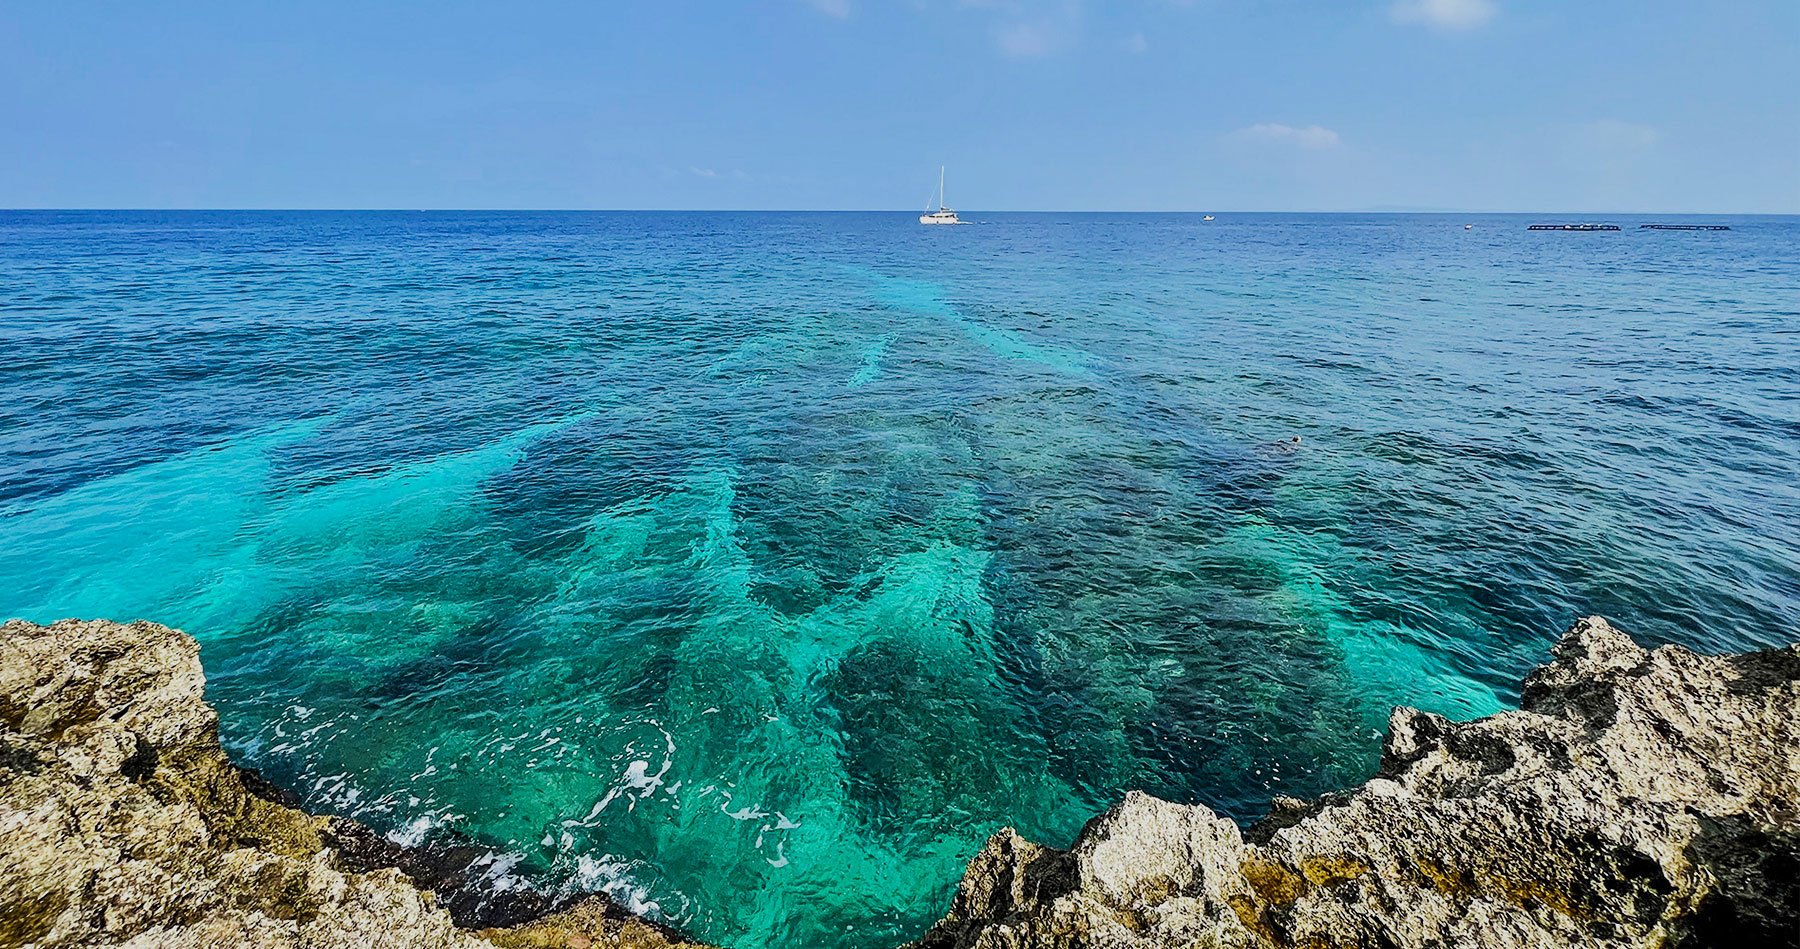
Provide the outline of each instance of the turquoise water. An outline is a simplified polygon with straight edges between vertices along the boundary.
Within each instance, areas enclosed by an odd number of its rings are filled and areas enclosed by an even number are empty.
[[[915,935],[945,908],[964,860],[1000,825],[1065,844],[1085,819],[1133,787],[1253,820],[1274,793],[1309,794],[1358,782],[1373,770],[1386,709],[1399,702],[1465,718],[1514,704],[1518,680],[1574,616],[1602,612],[1647,640],[1733,650],[1800,640],[1800,218],[1738,218],[1712,232],[1528,233],[1521,217],[976,215],[978,226],[924,229],[907,214],[0,213],[0,615],[154,618],[197,636],[230,749],[311,801],[413,840],[449,826],[495,847],[494,877],[606,891],[731,947],[883,946]]]

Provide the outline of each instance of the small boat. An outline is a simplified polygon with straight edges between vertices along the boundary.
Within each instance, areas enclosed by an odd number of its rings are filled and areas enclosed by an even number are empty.
[[[954,225],[962,223],[953,210],[948,208],[944,201],[944,169],[941,165],[940,171],[939,206],[937,211],[930,211],[928,203],[926,213],[919,218],[920,224],[931,225]]]
[[[1211,221],[1215,220],[1215,216],[1211,215],[1206,215],[1203,217],[1203,221]]]
[[[1470,230],[1473,228],[1473,224],[1465,224],[1464,227],[1465,230]]]

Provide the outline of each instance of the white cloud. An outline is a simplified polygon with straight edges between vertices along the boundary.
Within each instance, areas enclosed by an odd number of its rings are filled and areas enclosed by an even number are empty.
[[[1126,50],[1134,54],[1143,54],[1148,50],[1149,46],[1147,39],[1143,33],[1139,32],[1134,34],[1126,39],[1125,44]]]
[[[717,178],[718,174],[716,170],[697,167],[690,167],[690,170],[693,175],[703,178]]]
[[[1492,0],[1397,0],[1390,8],[1390,14],[1396,22],[1404,24],[1422,24],[1437,29],[1454,31],[1469,30],[1481,26],[1493,18],[1499,12]]]
[[[1277,123],[1265,123],[1251,126],[1234,133],[1234,137],[1254,141],[1288,144],[1307,149],[1320,149],[1336,147],[1340,141],[1338,132],[1315,125],[1299,128]]]
[[[850,0],[807,0],[808,3],[820,12],[832,17],[846,20],[851,14]]]

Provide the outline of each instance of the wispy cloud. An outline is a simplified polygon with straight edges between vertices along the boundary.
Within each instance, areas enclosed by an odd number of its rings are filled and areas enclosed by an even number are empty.
[[[690,167],[690,172],[695,176],[703,178],[718,178],[718,171],[708,168]]]
[[[1124,41],[1124,49],[1133,54],[1143,54],[1148,50],[1149,46],[1147,39],[1141,31],[1133,34]]]
[[[1579,129],[1581,137],[1594,146],[1604,148],[1641,148],[1654,144],[1660,137],[1659,130],[1649,125],[1609,118],[1587,123]]]
[[[969,11],[977,11],[986,18],[996,49],[1005,56],[1016,58],[1036,58],[1054,55],[1078,45],[1082,38],[1086,0],[954,0],[954,6]],[[855,0],[803,0],[819,13],[838,19],[849,19],[855,12]],[[1125,41],[1124,48],[1133,53],[1142,53],[1149,47],[1143,33],[1136,33]],[[927,0],[912,0],[913,9],[922,11],[927,5]]]
[[[995,32],[996,43],[1004,54],[1015,57],[1035,57],[1048,55],[1062,48],[1065,40],[1051,24],[1044,22],[1014,23],[997,28]]]
[[[806,0],[810,5],[820,12],[832,17],[840,19],[847,19],[851,13],[851,5],[850,0]]]
[[[1336,147],[1340,141],[1339,133],[1315,124],[1305,127],[1294,127],[1277,123],[1265,123],[1251,126],[1233,133],[1233,137],[1243,140],[1283,144],[1308,149],[1322,149]]]
[[[995,17],[993,34],[997,49],[1006,56],[1017,58],[1031,58],[1049,56],[1074,46],[1079,41],[1083,9],[1081,0],[958,0],[961,7],[991,11]]]
[[[1395,22],[1405,24],[1420,24],[1436,29],[1448,31],[1466,31],[1481,26],[1494,18],[1498,11],[1492,0],[1396,0],[1390,8],[1390,14]]]

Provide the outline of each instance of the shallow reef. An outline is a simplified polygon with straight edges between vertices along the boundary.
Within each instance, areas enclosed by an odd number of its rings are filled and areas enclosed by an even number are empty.
[[[1379,774],[1358,788],[1309,801],[1284,798],[1249,831],[1208,809],[1134,793],[1087,825],[1068,851],[1044,847],[1003,829],[972,860],[949,912],[912,949],[1126,949],[1130,947],[1768,947],[1800,944],[1800,647],[1709,658],[1672,645],[1648,652],[1598,617],[1577,622],[1525,684],[1521,709],[1461,723],[1403,707],[1392,713]],[[226,760],[192,638],[157,624],[66,621],[45,626],[13,621],[0,629],[0,947],[100,946],[169,947],[568,949],[693,946],[677,930],[629,914],[603,897],[483,883],[483,847],[449,837],[405,848],[350,820],[305,814],[278,788]]]

